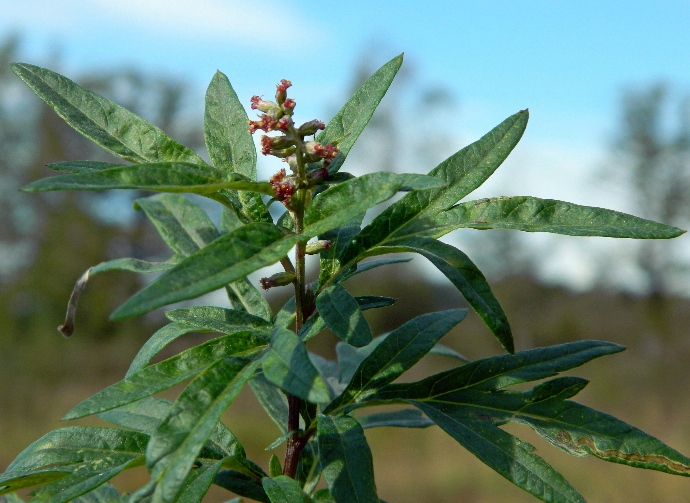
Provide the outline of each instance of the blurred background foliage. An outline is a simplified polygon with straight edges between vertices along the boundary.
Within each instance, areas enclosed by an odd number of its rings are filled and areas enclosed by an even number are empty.
[[[0,328],[0,469],[28,444],[59,424],[59,418],[78,402],[122,378],[132,358],[149,335],[165,322],[161,312],[125,322],[108,322],[110,312],[141,287],[141,279],[129,273],[109,273],[92,280],[80,302],[75,335],[67,341],[57,333],[73,283],[89,266],[117,257],[165,259],[169,254],[150,224],[130,204],[142,193],[51,193],[32,195],[17,192],[20,187],[47,174],[46,163],[74,159],[112,160],[109,155],[75,133],[15,78],[7,63],[22,59],[18,38],[0,41]],[[687,454],[690,450],[690,398],[686,366],[690,359],[690,299],[675,292],[688,290],[687,262],[666,242],[626,242],[590,267],[598,269],[600,280],[590,291],[577,291],[539,281],[544,250],[529,246],[529,237],[508,231],[468,231],[455,238],[487,275],[513,326],[518,350],[582,339],[603,339],[628,346],[626,353],[593,362],[575,373],[594,381],[580,396],[582,402],[615,415],[647,431]],[[657,83],[630,90],[621,96],[619,132],[611,142],[611,161],[596,182],[624,188],[633,213],[688,229],[690,217],[690,100],[675,99],[665,83]],[[369,430],[380,495],[390,502],[534,501],[497,476],[438,430]],[[348,160],[355,174],[374,169],[408,171],[413,164],[430,168],[452,152],[439,124],[463,118],[444,86],[427,86],[417,80],[412,69],[401,74]],[[200,116],[190,121],[183,111],[188,90],[182,81],[128,69],[117,72],[69,76],[84,86],[131,109],[196,151],[204,150]],[[620,467],[593,459],[571,459],[527,433],[527,438],[591,501],[686,501],[689,479]],[[386,332],[420,313],[456,307],[465,301],[417,257],[412,263],[390,266],[350,280],[353,294],[389,295],[400,299],[393,307],[367,313],[375,333]],[[255,460],[266,464],[270,454],[263,450],[279,435],[249,394],[244,393],[227,414],[229,423]],[[443,341],[472,359],[497,354],[500,349],[476,315],[471,315]],[[614,289],[608,278],[616,267],[643,279],[642,290]],[[431,356],[412,370],[410,380],[451,362]],[[353,89],[372,71],[364,57],[352,75]],[[146,478],[136,471],[121,478],[120,489],[133,489]],[[315,341],[315,351],[331,357],[334,338],[326,336]],[[199,340],[193,334],[167,348],[165,357]],[[269,297],[277,309],[290,294],[284,290]],[[207,501],[226,501],[228,495],[214,490]],[[412,122],[418,135],[408,139],[403,128]],[[54,57],[45,65],[60,72]]]

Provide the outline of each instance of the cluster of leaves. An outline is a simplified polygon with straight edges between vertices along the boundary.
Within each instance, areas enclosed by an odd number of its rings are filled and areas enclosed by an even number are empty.
[[[608,461],[690,476],[690,459],[643,432],[615,418],[569,400],[588,383],[583,379],[558,374],[624,348],[604,341],[582,341],[515,353],[509,322],[482,274],[462,251],[437,239],[458,228],[503,228],[534,232],[654,239],[677,237],[682,230],[614,211],[531,197],[501,197],[459,203],[496,170],[520,139],[528,122],[527,110],[512,115],[479,140],[448,158],[426,176],[380,172],[354,178],[338,171],[398,71],[403,57],[396,57],[370,77],[315,139],[324,144],[337,142],[339,151],[321,184],[300,188],[301,212],[285,212],[275,223],[268,210],[273,186],[256,180],[256,154],[244,110],[225,75],[216,73],[206,95],[205,134],[211,164],[141,118],[54,72],[27,64],[13,64],[14,72],[73,128],[131,164],[68,160],[48,166],[64,174],[29,184],[27,191],[134,189],[164,192],[136,201],[174,254],[162,264],[125,258],[98,264],[79,280],[63,332],[69,335],[76,297],[89,275],[116,269],[164,273],[115,311],[113,318],[127,318],[224,288],[231,307],[194,307],[166,312],[170,323],[157,331],[139,351],[124,379],[77,405],[64,419],[96,415],[116,427],[64,427],[51,432],[24,450],[0,477],[0,492],[8,502],[21,501],[13,492],[37,485],[32,501],[130,501],[181,502],[200,501],[213,483],[246,498],[268,503],[327,502],[379,502],[374,480],[372,455],[362,430],[373,427],[439,427],[505,478],[546,502],[580,502],[584,498],[527,443],[499,428],[510,421],[528,425],[551,444],[575,456],[592,455]],[[466,309],[431,312],[408,321],[388,335],[374,337],[362,311],[390,306],[395,299],[373,295],[353,297],[343,285],[355,274],[408,259],[369,257],[402,252],[418,253],[426,258],[453,283],[508,353],[470,362],[438,342],[468,314]],[[274,456],[264,469],[248,458],[240,442],[219,419],[247,383],[281,432],[274,446],[288,442],[288,456],[283,464]],[[288,253],[315,238],[332,243],[319,255],[319,279],[307,287],[299,273],[294,281],[296,293],[276,314],[246,275],[279,262],[294,272]],[[440,353],[458,361],[454,368],[411,383],[394,382],[428,353]],[[106,482],[123,471],[145,464],[151,481],[133,494],[121,495]],[[220,335],[155,364],[151,360],[174,339],[191,332],[212,332]],[[328,328],[339,337],[336,362],[309,353],[306,342]],[[205,195],[224,207],[219,229],[203,209],[182,193]],[[362,229],[364,212],[401,191],[408,192]],[[174,402],[152,396],[189,379],[189,383]],[[356,409],[394,404],[392,411],[354,416]],[[543,379],[528,391],[506,388]],[[305,257],[296,255],[297,271]],[[322,477],[327,487],[316,489]],[[318,161],[309,170],[323,169]]]

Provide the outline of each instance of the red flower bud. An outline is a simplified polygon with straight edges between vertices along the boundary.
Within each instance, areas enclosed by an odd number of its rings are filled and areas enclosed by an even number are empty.
[[[279,272],[269,277],[261,278],[260,281],[263,289],[267,290],[273,287],[280,286],[285,286],[290,284],[294,281],[296,277],[294,273],[286,272]]]
[[[309,136],[315,134],[319,130],[325,129],[325,124],[318,120],[313,120],[307,122],[303,124],[299,127],[298,132],[301,136]]]

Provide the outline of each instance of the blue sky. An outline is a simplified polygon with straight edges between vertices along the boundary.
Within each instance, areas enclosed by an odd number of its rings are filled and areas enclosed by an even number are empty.
[[[0,36],[20,33],[27,61],[48,66],[56,53],[60,70],[71,76],[100,67],[135,66],[176,76],[188,82],[201,104],[205,87],[217,68],[227,73],[240,97],[270,93],[277,79],[290,78],[303,119],[325,118],[342,104],[356,62],[365,57],[374,67],[405,51],[405,65],[413,70],[417,83],[448,86],[459,105],[456,122],[442,126],[453,139],[452,151],[461,148],[516,111],[529,106],[531,118],[527,133],[509,161],[501,168],[482,195],[537,195],[626,210],[624,200],[611,200],[611,193],[592,182],[595,172],[607,160],[606,153],[615,131],[621,90],[667,80],[679,95],[690,93],[690,4],[687,0],[619,1],[490,0],[481,2],[459,1],[395,1],[301,2],[206,0],[185,1],[175,0],[0,0]]]

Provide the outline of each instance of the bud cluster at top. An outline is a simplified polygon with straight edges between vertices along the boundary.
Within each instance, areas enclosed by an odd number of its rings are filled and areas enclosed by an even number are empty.
[[[287,89],[292,85],[290,81],[283,79],[276,86],[275,102],[266,100],[256,95],[251,98],[251,108],[262,112],[258,120],[248,120],[250,134],[260,130],[267,132],[279,132],[276,136],[263,135],[261,139],[261,152],[265,155],[272,155],[283,159],[291,169],[292,175],[288,176],[283,168],[269,180],[273,187],[276,199],[282,201],[287,207],[295,190],[322,182],[328,177],[327,165],[339,154],[336,144],[324,144],[314,141],[304,141],[304,137],[314,135],[320,130],[325,129],[325,124],[318,120],[311,120],[296,128],[292,118],[296,102],[287,96]],[[316,170],[306,173],[306,164],[323,160],[322,166]]]

